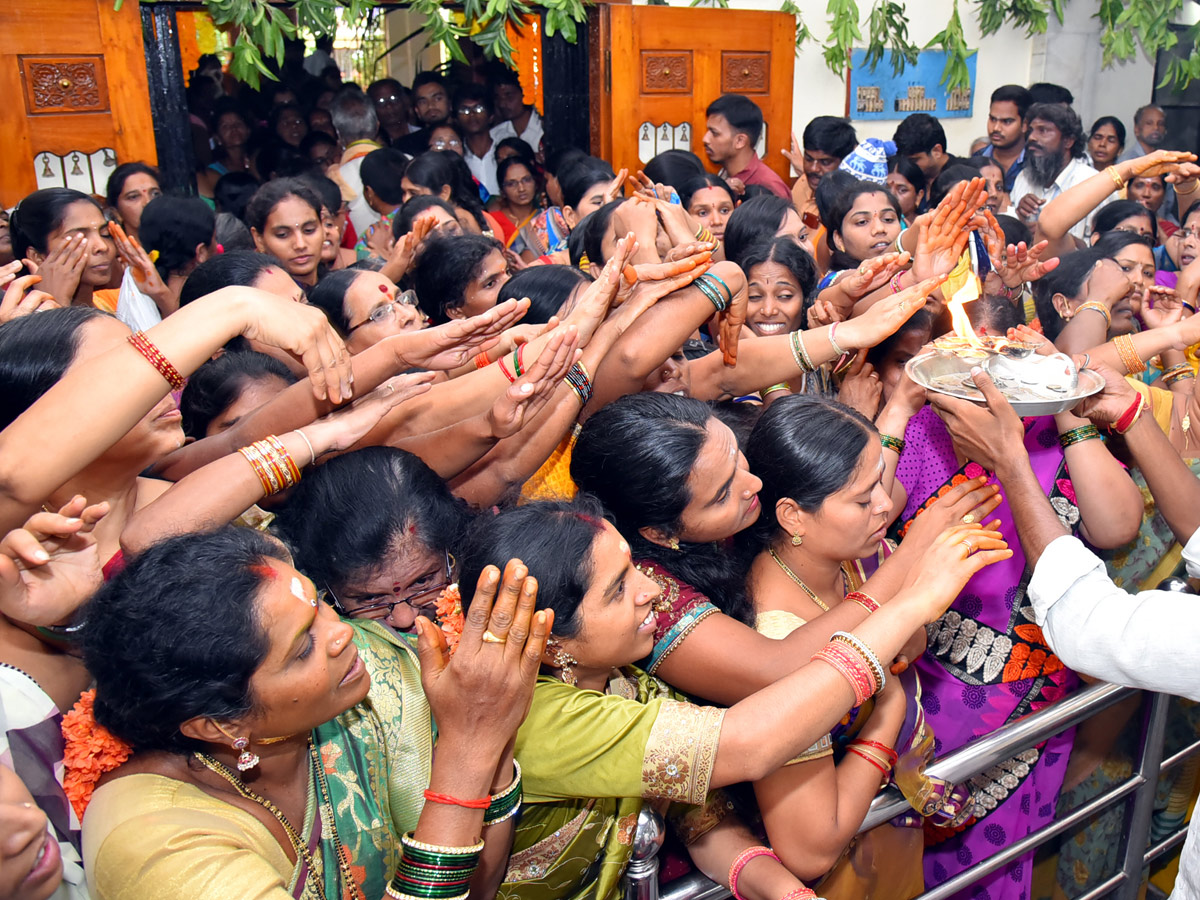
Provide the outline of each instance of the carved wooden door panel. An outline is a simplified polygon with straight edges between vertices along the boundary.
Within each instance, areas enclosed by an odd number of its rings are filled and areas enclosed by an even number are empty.
[[[733,10],[614,5],[599,8],[598,47],[600,59],[592,95],[600,97],[599,109],[593,108],[593,149],[617,166],[635,170],[659,152],[673,148],[692,150],[707,163],[702,144],[706,106],[723,93],[742,93],[757,103],[763,110],[765,129],[759,148],[763,160],[784,178],[790,177],[786,161],[779,152],[790,143],[794,54],[794,18],[782,13]]]
[[[6,97],[5,148],[0,157],[0,204],[10,208],[27,194],[41,187],[65,186],[91,193],[103,193],[109,172],[120,162],[141,160],[153,163],[156,157],[138,3],[126,2],[120,12],[114,12],[112,0],[56,0],[52,2],[14,2],[0,3],[0,96]]]

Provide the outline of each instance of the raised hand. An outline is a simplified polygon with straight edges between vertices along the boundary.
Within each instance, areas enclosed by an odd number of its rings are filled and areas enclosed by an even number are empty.
[[[48,293],[38,290],[32,290],[32,286],[41,282],[41,276],[29,275],[10,281],[0,303],[0,324],[43,310],[60,308],[60,304]]]
[[[92,533],[95,526],[108,512],[108,503],[88,506],[85,497],[76,496],[56,513],[39,512],[30,517],[22,527],[9,532],[0,542],[0,612],[13,621],[34,626],[47,626],[65,623],[102,583],[101,567]]]
[[[28,258],[24,259],[25,268],[32,274],[39,274],[42,279],[42,289],[48,293],[63,306],[69,306],[73,300],[88,259],[87,238],[80,234],[69,234],[58,246],[52,248],[40,265]]]
[[[604,203],[610,202],[622,196],[622,192],[629,174],[628,168],[622,168],[616,173],[616,177],[610,182],[603,195]]]
[[[790,136],[790,149],[782,149],[781,152],[789,162],[794,172],[800,177],[804,177],[803,160],[803,155],[801,146],[793,130]]]
[[[15,260],[0,267],[0,289],[4,289],[11,284],[23,267],[22,260]]]
[[[242,305],[247,314],[242,333],[245,337],[282,349],[301,361],[308,371],[314,394],[320,400],[331,399],[335,404],[351,399],[353,378],[349,354],[341,338],[335,334],[322,310],[285,299],[269,292],[249,287],[223,288],[244,301]]]
[[[563,325],[573,325],[578,329],[580,346],[586,346],[594,332],[605,319],[611,307],[622,299],[618,296],[623,284],[635,285],[637,276],[635,268],[628,263],[639,245],[631,232],[618,240],[613,253],[605,264],[598,277],[582,293],[571,310],[563,319]],[[622,274],[628,274],[627,280]]]
[[[707,252],[710,256],[717,246],[713,243],[702,241],[690,241],[685,243],[677,244],[670,249],[664,258],[663,263],[671,263]]]
[[[1012,552],[999,531],[985,529],[978,525],[959,524],[949,527],[934,539],[922,557],[921,564],[909,570],[909,583],[905,585],[920,602],[926,604],[926,622],[936,621],[950,606],[973,575],[987,566],[1011,557]]]
[[[402,403],[425,393],[430,389],[435,372],[420,372],[399,375],[385,381],[366,395],[304,427],[302,432],[308,439],[317,458],[329,453],[345,451],[353,447],[376,427],[387,414]]]
[[[1014,289],[1026,282],[1036,281],[1058,266],[1059,262],[1058,256],[1043,260],[1042,256],[1049,246],[1049,241],[1042,241],[1028,248],[1025,243],[1009,244],[999,259],[993,256],[992,260],[993,270],[988,276],[989,282],[993,275],[997,276],[1006,288]],[[989,255],[992,247],[989,243]]]
[[[952,271],[966,247],[971,223],[986,198],[986,188],[982,177],[966,182],[960,182],[954,186],[928,219],[920,218],[917,249],[914,256],[912,269],[914,277],[923,279]]]
[[[1088,280],[1087,302],[1100,302],[1110,309],[1127,295],[1132,287],[1128,278],[1115,261],[1105,258],[1096,263]]]
[[[837,305],[831,301],[818,298],[806,312],[807,328],[814,329],[830,325],[844,320],[844,315]]]
[[[1179,322],[1183,318],[1184,306],[1174,290],[1165,286],[1153,285],[1146,288],[1147,300],[1153,300],[1153,306],[1149,302],[1143,303],[1140,314],[1143,321],[1148,328],[1159,328]]]
[[[1142,176],[1154,176],[1174,173],[1180,164],[1196,162],[1197,157],[1195,153],[1159,149],[1148,154],[1129,161],[1131,172],[1130,179]]]
[[[738,288],[726,309],[717,315],[719,325],[718,332],[719,344],[723,357],[723,364],[727,367],[735,367],[737,362],[738,344],[746,318],[748,307],[748,292],[746,282],[743,277]]]
[[[851,300],[856,301],[881,288],[891,280],[894,275],[908,267],[913,259],[908,252],[889,252],[873,258],[865,260],[855,269],[838,279],[837,285]]]
[[[530,300],[508,300],[479,315],[464,319],[451,321],[442,325],[401,335],[401,354],[409,367],[436,370],[452,370],[467,363],[481,351],[489,349],[499,343],[501,334],[520,320],[528,310]]]
[[[979,525],[991,531],[999,526],[999,520],[987,521],[988,516],[999,506],[1003,499],[998,485],[988,483],[988,477],[984,475],[965,481],[953,487],[913,519],[904,535],[902,545],[909,549],[915,548],[923,552],[947,529],[960,524]]]
[[[863,349],[858,351],[843,379],[837,397],[839,402],[856,410],[868,419],[873,419],[878,411],[882,393],[882,384],[872,365],[866,361],[867,351]]]
[[[170,296],[170,290],[162,279],[156,267],[137,238],[127,235],[118,222],[109,222],[109,229],[114,241],[117,253],[127,268],[132,272],[134,280],[145,294],[157,300]]]
[[[1045,204],[1046,200],[1037,198],[1034,194],[1030,193],[1023,196],[1019,201],[1016,208],[1019,219],[1027,223],[1033,219],[1038,213],[1041,207]]]
[[[440,741],[447,736],[485,746],[497,754],[511,741],[528,712],[546,643],[554,623],[553,610],[535,611],[538,584],[521,561],[513,559],[506,564],[502,579],[497,567],[489,565],[483,569],[465,617],[463,632],[452,659],[443,635],[436,624],[419,617],[416,622],[423,689],[438,725]]]
[[[554,334],[538,357],[527,369],[526,373],[509,386],[497,399],[488,414],[494,437],[501,439],[514,435],[538,414],[555,393],[573,364],[577,362],[581,353],[578,349],[578,334],[572,328]]]
[[[852,318],[841,324],[839,331],[839,343],[849,349],[857,349],[873,347],[892,334],[919,309],[924,306],[930,294],[944,283],[947,275],[941,274],[929,278],[875,303],[864,314]]]

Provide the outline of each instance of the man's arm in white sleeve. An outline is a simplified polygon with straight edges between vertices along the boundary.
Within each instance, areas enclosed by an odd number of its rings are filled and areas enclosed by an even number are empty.
[[[1065,665],[1077,671],[1113,683],[1183,696],[1200,701],[1200,600],[1198,596],[1165,591],[1146,591],[1133,595],[1117,587],[1108,576],[1102,562],[1075,537],[1062,536],[1048,545],[1038,562],[1027,591],[1046,640]],[[1189,572],[1200,572],[1200,532],[1196,532],[1185,550]]]

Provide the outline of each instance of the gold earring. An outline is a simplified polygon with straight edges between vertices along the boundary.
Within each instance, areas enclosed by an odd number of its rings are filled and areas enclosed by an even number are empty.
[[[668,542],[668,547],[675,551],[680,551],[680,544],[677,538],[671,537]]]
[[[249,749],[250,742],[248,737],[244,736],[234,737],[223,727],[218,723],[213,721],[214,726],[224,735],[232,740],[232,748],[240,752],[236,764],[238,772],[245,772],[257,766],[260,761],[260,757]]]
[[[803,536],[799,533],[793,533],[791,537],[791,544],[794,546],[801,546],[803,541]]]
[[[577,683],[577,679],[572,668],[578,664],[578,660],[565,650],[556,638],[552,638],[548,640],[548,647],[553,653],[553,665],[560,670],[562,681],[574,687]]]

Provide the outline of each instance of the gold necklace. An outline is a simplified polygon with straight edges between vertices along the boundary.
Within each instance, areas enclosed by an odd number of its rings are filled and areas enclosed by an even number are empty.
[[[821,609],[826,612],[830,611],[830,607],[823,602],[783,561],[776,553],[772,547],[768,547],[768,552],[776,563],[789,578],[802,589],[815,604]]]
[[[283,812],[266,798],[248,789],[230,769],[209,755],[197,752],[193,754],[202,765],[228,782],[239,795],[264,807],[282,826],[298,857],[313,876],[313,885],[320,900],[327,900],[323,885],[316,877],[315,862],[304,841]],[[329,822],[338,859],[339,873],[345,886],[352,895],[363,896],[356,882],[349,873],[341,843],[336,831],[331,808]],[[322,791],[322,797],[318,798],[319,815],[323,806],[328,803],[331,807],[328,787],[319,764],[315,747],[310,740],[309,744],[310,758],[314,775]]]

